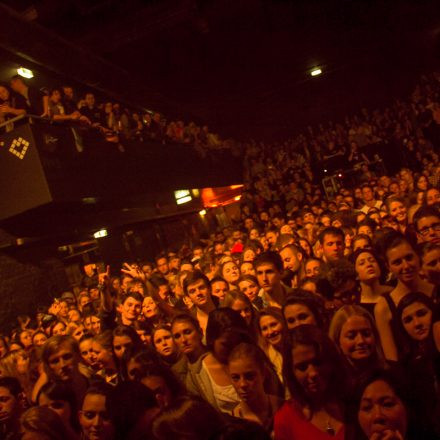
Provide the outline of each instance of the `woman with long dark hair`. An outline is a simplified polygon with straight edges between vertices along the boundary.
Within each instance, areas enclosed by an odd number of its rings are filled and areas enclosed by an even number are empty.
[[[382,272],[384,269],[380,263],[379,258],[373,250],[365,249],[359,249],[352,254],[351,259],[354,265],[360,286],[360,305],[373,315],[375,306],[382,295],[391,291],[393,287],[382,284]]]
[[[416,251],[413,246],[404,235],[393,231],[386,235],[382,246],[386,261],[387,266],[390,271],[397,279],[397,286],[390,292],[385,294],[379,298],[375,307],[375,318],[385,356],[388,361],[398,361],[399,357],[399,352],[398,348],[400,345],[399,317],[397,315],[397,306],[400,302],[408,293],[415,292],[420,292],[424,294],[428,297],[433,297],[435,292],[435,286],[423,280],[420,276],[420,259]]]
[[[284,403],[280,410],[275,414],[274,431],[276,440],[308,439],[321,440],[328,440],[334,438],[343,440],[345,436],[344,405],[345,381],[343,364],[337,349],[331,340],[320,329],[312,325],[304,325],[291,330],[286,340],[283,361],[284,380],[290,392],[292,398]]]
[[[440,355],[438,346],[439,340],[434,336],[433,327],[436,319],[434,303],[423,293],[409,293],[400,302],[397,308],[397,314],[399,321],[403,344],[399,346],[400,364],[409,384],[413,404],[412,408],[420,423],[429,429],[433,426],[437,406],[439,402],[438,397],[437,385],[440,378]]]

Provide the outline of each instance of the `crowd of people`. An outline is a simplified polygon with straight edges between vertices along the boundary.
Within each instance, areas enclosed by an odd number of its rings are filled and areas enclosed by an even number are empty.
[[[201,152],[211,149],[216,149],[228,147],[228,141],[223,140],[216,134],[212,133],[206,125],[200,126],[193,122],[186,124],[182,120],[172,121],[167,121],[162,113],[151,111],[142,111],[131,109],[116,102],[98,102],[94,93],[88,92],[79,98],[71,86],[67,85],[41,90],[29,84],[21,76],[15,75],[8,84],[0,84],[0,123],[4,123],[18,116],[27,114],[41,117],[58,124],[68,124],[89,133],[91,129],[105,141],[123,146],[125,140],[140,140],[149,139],[164,144],[169,143],[182,144],[190,146]],[[5,131],[13,129],[14,125],[10,123],[5,126]]]
[[[108,267],[103,261],[85,265],[81,284],[63,293],[35,316],[19,315],[13,331],[0,337],[0,431],[3,439],[197,439],[292,439],[403,440],[440,438],[440,325],[439,319],[440,288],[440,206],[437,116],[440,86],[438,75],[425,76],[408,103],[401,101],[383,112],[361,111],[363,115],[313,130],[281,145],[247,144],[245,186],[239,216],[228,227],[217,229],[182,249],[166,249],[152,261],[128,261],[120,267]],[[312,165],[316,159],[323,161],[342,154],[360,172],[353,187],[341,180],[338,191],[330,198],[324,194]],[[67,111],[66,97],[71,92],[64,90],[47,96],[48,114],[93,123],[95,103],[90,93],[82,110],[76,103]],[[401,146],[403,166],[396,174],[370,170],[371,154],[377,144]],[[11,88],[32,102],[32,93],[23,94],[13,81]],[[21,109],[19,105],[6,108],[0,107],[2,114]],[[44,114],[45,97],[40,96],[42,105],[37,114]]]

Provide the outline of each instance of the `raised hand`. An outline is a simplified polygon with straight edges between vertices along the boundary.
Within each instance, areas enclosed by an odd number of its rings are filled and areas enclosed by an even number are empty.
[[[146,280],[146,276],[144,272],[136,265],[131,266],[127,263],[123,263],[123,267],[121,270],[122,273],[130,276],[134,279],[136,279],[140,280],[143,282],[147,281]]]
[[[106,271],[104,272],[100,272],[98,267],[98,284],[101,285],[108,285],[108,284],[110,281],[110,267],[108,264],[106,267]]]

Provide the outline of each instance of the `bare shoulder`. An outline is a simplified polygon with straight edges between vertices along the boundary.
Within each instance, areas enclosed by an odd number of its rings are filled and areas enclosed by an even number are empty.
[[[388,318],[387,317],[391,318],[391,310],[390,312],[389,306],[385,298],[384,297],[380,297],[377,302],[374,309],[374,313],[376,317],[384,318]]]

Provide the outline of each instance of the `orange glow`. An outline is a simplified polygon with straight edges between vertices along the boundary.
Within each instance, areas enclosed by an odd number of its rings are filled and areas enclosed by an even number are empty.
[[[241,198],[241,194],[243,189],[243,185],[232,185],[227,187],[205,188],[201,190],[201,198],[203,206],[206,208],[210,207],[225,206],[240,200]]]

